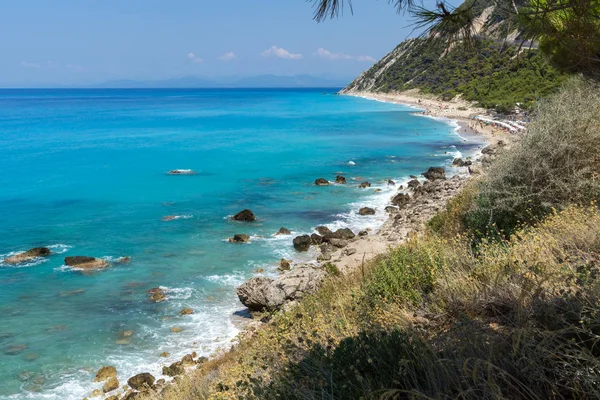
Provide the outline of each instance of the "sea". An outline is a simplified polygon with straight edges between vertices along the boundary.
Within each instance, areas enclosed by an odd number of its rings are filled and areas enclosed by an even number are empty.
[[[334,94],[336,89],[100,89],[0,90],[0,377],[0,399],[83,399],[102,384],[91,382],[101,365],[115,365],[122,385],[132,375],[146,371],[161,378],[161,368],[194,351],[206,357],[230,347],[246,314],[235,293],[236,287],[251,277],[276,275],[280,258],[303,262],[315,260],[315,252],[297,253],[291,244],[294,236],[313,232],[316,226],[348,227],[357,232],[371,227],[375,232],[388,217],[384,209],[397,187],[388,185],[389,178],[400,184],[434,166],[445,166],[452,175],[452,158],[476,152],[482,143],[458,135],[455,123],[414,115],[416,110],[405,106]],[[99,257],[109,261],[109,267],[95,273],[65,267],[64,257],[77,255]],[[38,246],[50,247],[52,255],[15,266],[3,262],[4,258]],[[249,207],[258,218],[252,223],[233,222],[230,216]],[[347,185],[314,186],[317,177],[334,181],[338,173],[347,177]],[[160,303],[150,302],[147,289],[163,287],[168,299]],[[252,236],[248,244],[229,244],[228,239],[238,232]],[[357,211],[365,205],[376,209],[375,216],[360,216]],[[274,235],[282,226],[292,230],[292,236]],[[169,175],[174,169],[193,170],[194,174]],[[363,180],[373,183],[369,189],[357,188]],[[178,315],[186,307],[194,309],[193,315]],[[116,262],[120,257],[131,257],[128,263]]]

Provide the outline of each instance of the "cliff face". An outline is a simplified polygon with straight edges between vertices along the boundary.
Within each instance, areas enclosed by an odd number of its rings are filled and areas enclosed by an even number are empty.
[[[526,107],[531,106],[537,98],[550,94],[563,82],[564,76],[547,63],[534,47],[527,43],[523,47],[520,36],[512,17],[505,12],[497,9],[484,0],[470,0],[460,7],[470,7],[473,17],[472,31],[475,39],[473,48],[468,48],[457,42],[448,47],[445,40],[433,40],[429,38],[420,38],[406,40],[368,70],[362,74],[340,93],[348,94],[361,91],[382,92],[394,92],[416,89],[448,99],[460,95],[467,100],[477,102],[482,106],[489,108],[513,108],[516,102]]]

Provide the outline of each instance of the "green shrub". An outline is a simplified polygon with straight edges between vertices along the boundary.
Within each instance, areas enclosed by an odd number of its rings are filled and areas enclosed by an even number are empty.
[[[600,86],[580,79],[572,79],[557,93],[539,105],[535,120],[531,123],[525,136],[509,151],[502,153],[492,166],[491,171],[479,187],[480,194],[477,200],[477,208],[468,218],[474,230],[503,232],[506,237],[516,230],[521,223],[532,223],[547,215],[554,209],[562,209],[570,204],[587,204],[600,198]]]

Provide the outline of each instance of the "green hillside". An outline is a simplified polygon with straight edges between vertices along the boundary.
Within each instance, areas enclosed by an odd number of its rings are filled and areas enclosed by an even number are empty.
[[[481,11],[481,22],[485,21],[472,47],[467,48],[459,43],[447,48],[445,40],[415,39],[407,40],[349,85],[343,92],[361,91],[392,92],[419,89],[424,93],[434,94],[449,99],[461,94],[464,99],[476,102],[487,108],[495,108],[501,111],[512,109],[517,102],[525,108],[531,108],[537,99],[554,92],[566,79],[566,75],[553,68],[536,49],[518,48],[519,41],[515,40],[520,34],[516,31],[512,32],[510,44],[500,39],[510,28],[511,24],[502,20],[502,14],[488,8]]]

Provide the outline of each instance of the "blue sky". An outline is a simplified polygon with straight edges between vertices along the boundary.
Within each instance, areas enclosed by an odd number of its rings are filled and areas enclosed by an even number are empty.
[[[385,0],[353,0],[354,16],[347,12],[341,18],[320,23],[314,22],[312,5],[302,0],[5,0],[0,0],[0,86],[29,86],[37,84],[85,84],[117,79],[156,80],[189,76],[214,76],[275,74],[279,75],[312,74],[351,78],[366,69],[410,35],[412,22],[408,16],[398,15]]]

